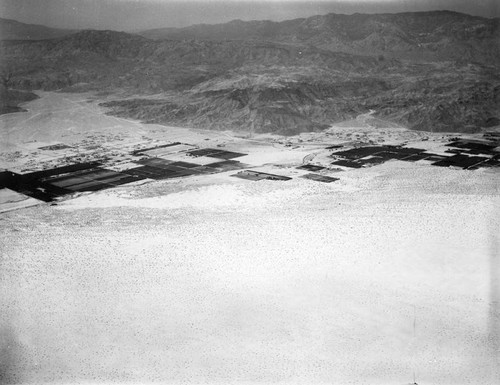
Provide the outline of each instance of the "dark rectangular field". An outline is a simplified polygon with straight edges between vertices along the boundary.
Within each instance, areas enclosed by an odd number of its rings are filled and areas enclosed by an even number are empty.
[[[338,160],[336,161],[331,163],[331,164],[341,166],[352,168],[361,168],[363,165],[360,163],[356,161],[348,160]]]
[[[170,166],[172,166],[184,168],[194,168],[200,166],[199,164],[191,163],[189,162],[177,161],[170,164]]]
[[[339,178],[336,178],[322,175],[310,173],[311,174],[306,174],[301,176],[302,178],[316,181],[320,182],[329,183],[339,180]]]
[[[55,186],[60,186],[58,187],[66,188],[69,186],[83,183],[89,181],[89,179],[84,178],[77,176],[68,176],[64,178],[59,178],[50,180],[47,182]]]
[[[196,168],[201,165],[193,163],[186,162],[180,161],[173,161],[160,158],[150,158],[146,159],[139,160],[133,163],[141,164],[155,168],[159,168],[167,170],[176,171],[182,169]]]
[[[387,146],[369,146],[367,147],[363,147],[355,148],[348,150],[336,152],[332,153],[331,156],[340,156],[349,159],[353,160],[362,158],[368,156],[373,155],[379,152],[386,151],[391,147]]]
[[[166,172],[162,169],[149,166],[140,167],[124,170],[122,172],[132,177],[138,178],[137,180],[149,178],[147,179],[161,179]]]
[[[235,152],[227,151],[221,151],[218,153],[210,156],[216,158],[228,160],[240,157],[247,155],[248,154]]]
[[[167,165],[173,163],[174,161],[167,160],[162,158],[150,157],[152,158],[147,158],[135,161],[133,162],[135,163],[145,165],[160,167],[163,165]]]
[[[222,172],[222,170],[217,168],[205,166],[199,166],[192,169],[194,171],[196,171],[196,173],[201,175],[206,174],[204,175],[210,174],[214,174]]]
[[[497,145],[492,143],[486,142],[482,143],[480,142],[463,140],[459,140],[447,144],[446,146],[450,147],[454,147],[464,149],[468,149],[474,151],[478,153],[489,154],[496,146]]]
[[[393,152],[395,152],[399,154],[404,154],[408,156],[413,155],[419,154],[425,152],[425,150],[421,149],[408,147],[388,146],[389,147],[388,151]]]
[[[0,173],[0,182],[2,187],[6,187],[34,198],[44,201],[49,202],[60,196],[83,191],[96,191],[110,188],[148,178],[153,179],[167,179],[205,173],[207,171],[199,169],[200,165],[187,162],[175,162],[157,158],[149,158],[137,163],[145,163],[141,167],[125,170],[120,172],[99,167],[101,163],[97,162],[81,163],[21,175],[7,171]],[[220,168],[234,169],[236,163],[240,169],[242,165],[238,162],[226,161],[220,163],[215,167],[209,168],[210,172],[220,172]]]
[[[314,171],[318,171],[323,169],[326,167],[315,165],[309,164],[305,164],[307,165],[303,165],[296,168],[302,170]]]
[[[403,159],[410,156],[422,153],[424,152],[424,150],[415,148],[410,148],[395,146],[388,146],[373,146],[361,147],[348,150],[344,151],[335,152],[330,156],[340,156],[347,159],[351,160],[355,160],[363,158],[369,156],[377,155],[383,157],[387,159]]]
[[[7,187],[13,190],[26,195],[46,202],[50,202],[59,197],[70,194],[77,191],[97,191],[136,181],[142,179],[139,177],[97,167],[88,170],[89,164],[80,164],[76,165],[66,166],[41,172],[22,175],[13,173],[7,173],[5,179]],[[75,172],[67,172],[71,170]]]
[[[73,178],[79,178],[95,180],[96,179],[104,179],[115,176],[121,174],[118,172],[98,167],[92,169],[79,172],[75,172],[70,174],[66,174],[61,176],[57,176],[50,178],[45,178],[44,181],[54,184],[60,181],[64,181]]]
[[[115,186],[110,184],[97,181],[88,180],[81,183],[69,186],[66,188],[74,192],[81,192],[98,191],[114,187]]]
[[[247,154],[229,151],[217,149],[206,148],[204,149],[200,149],[187,152],[190,155],[196,157],[202,156],[211,157],[228,160],[231,159],[247,155]]]
[[[204,148],[203,149],[191,150],[186,153],[194,157],[205,156],[210,156],[210,155],[218,153],[219,151],[218,149]]]
[[[53,186],[44,182],[36,180],[26,180],[23,175],[9,172],[2,181],[3,186],[12,190],[36,199],[41,200],[46,202],[50,202],[59,197],[71,193],[71,191],[58,186]]]
[[[431,164],[435,166],[446,167],[452,166],[459,167],[466,169],[470,167],[478,165],[483,162],[489,159],[484,157],[470,156],[457,154],[457,155],[452,156]]]
[[[8,188],[8,187],[14,180],[18,174],[8,171],[4,171],[0,172],[0,188]]]
[[[86,163],[80,163],[58,167],[56,168],[39,171],[25,174],[21,176],[27,180],[36,180],[46,178],[53,176],[65,174],[79,171],[92,169],[100,166],[102,164],[99,162],[88,162]]]
[[[125,173],[99,168],[97,168],[92,170],[80,172],[45,180],[51,185],[67,189],[73,191],[96,191],[121,185],[126,183],[130,183],[145,178],[134,177]]]
[[[412,155],[410,155],[406,153],[402,153],[394,151],[384,151],[376,154],[377,157],[380,157],[386,160],[386,161],[391,160],[402,160]]]
[[[248,165],[240,162],[239,161],[229,160],[224,160],[226,161],[222,161],[209,164],[205,165],[206,168],[214,170],[216,172],[224,172],[228,171],[239,170],[243,168],[248,167]]]
[[[192,175],[198,174],[202,173],[193,168],[188,168],[176,166],[172,163],[166,167],[155,167],[147,165],[140,167],[122,171],[124,173],[128,175],[152,179],[158,180],[162,179],[166,179],[175,178]]]

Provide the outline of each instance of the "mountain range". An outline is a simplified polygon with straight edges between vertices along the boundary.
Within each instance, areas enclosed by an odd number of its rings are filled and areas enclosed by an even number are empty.
[[[198,25],[182,28],[170,28],[156,29],[140,32],[142,36],[153,39],[196,40],[248,40],[281,42],[315,46],[327,50],[366,55],[383,55],[414,60],[470,60],[474,61],[497,60],[499,51],[498,45],[499,19],[489,19],[448,11],[390,14],[358,14],[350,15],[328,14],[279,22],[267,21],[247,21],[235,20],[228,23],[215,25]]]
[[[61,31],[61,36],[47,39],[43,27],[37,38],[19,38],[27,35],[19,25],[19,37],[0,41],[1,69],[5,87],[18,90],[62,90],[70,92],[94,91],[101,95],[109,113],[156,123],[192,127],[292,134],[303,131],[324,129],[333,123],[372,110],[379,116],[418,130],[469,132],[500,124],[499,19],[489,19],[452,12],[433,12],[369,15],[326,15],[280,22],[262,21],[233,21],[225,24],[151,30],[133,34],[110,31]],[[33,31],[33,26],[27,25],[25,29]]]
[[[0,40],[41,40],[55,38],[65,36],[77,32],[76,30],[72,30],[52,28],[41,25],[22,23],[16,20],[0,18]]]

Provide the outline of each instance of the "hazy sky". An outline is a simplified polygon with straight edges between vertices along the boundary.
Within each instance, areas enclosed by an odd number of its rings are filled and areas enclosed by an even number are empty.
[[[26,23],[41,24],[53,27],[83,29],[83,28],[129,30],[147,29],[162,27],[176,27],[202,23],[214,24],[235,19],[250,20],[283,20],[333,12],[349,14],[356,13],[369,13],[419,11],[445,9],[489,17],[500,17],[500,0],[328,0],[313,0],[309,1],[299,0],[0,0],[0,17],[18,20]]]

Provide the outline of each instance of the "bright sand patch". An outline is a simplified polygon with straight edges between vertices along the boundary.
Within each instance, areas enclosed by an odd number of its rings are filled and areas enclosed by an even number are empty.
[[[499,238],[492,230],[499,227],[498,175],[478,172],[465,172],[393,162],[374,169],[354,171],[346,182],[328,185],[300,179],[284,182],[253,182],[229,179],[213,184],[187,183],[183,191],[171,191],[172,182],[147,184],[140,189],[165,187],[166,196],[126,199],[126,189],[98,193],[68,201],[57,207],[44,206],[8,214],[2,228],[1,324],[9,346],[7,376],[17,375],[23,382],[66,381],[160,381],[169,383],[302,382],[405,384],[411,382],[414,369],[419,383],[491,383],[496,375],[495,356],[490,301],[492,251]]]

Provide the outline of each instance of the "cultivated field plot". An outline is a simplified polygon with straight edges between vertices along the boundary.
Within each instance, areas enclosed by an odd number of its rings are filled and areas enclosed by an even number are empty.
[[[249,166],[245,164],[238,161],[231,160],[227,160],[225,161],[221,161],[210,164],[208,164],[202,167],[215,170],[218,172],[223,172],[236,170],[248,167]]]
[[[112,170],[101,168],[97,168],[83,172],[75,173],[60,177],[45,179],[44,182],[57,186],[62,187],[75,192],[92,191],[97,191],[118,186],[125,184],[134,182],[141,179],[123,172],[119,172]]]
[[[224,159],[228,160],[247,155],[247,154],[240,153],[228,151],[218,149],[214,149],[206,148],[207,149],[202,149],[186,152],[190,155],[194,157],[203,156]]]
[[[490,159],[486,157],[470,156],[462,154],[456,154],[440,161],[433,163],[434,166],[448,167],[452,166],[455,167],[459,167],[464,169],[468,169],[474,166],[480,167],[482,163]]]
[[[89,103],[86,95],[55,93],[41,93],[42,97],[30,103],[30,108],[22,115],[0,116],[4,134],[12,144],[1,148],[0,158],[4,166],[1,187],[10,189],[20,194],[48,202],[77,193],[103,190],[142,181],[164,180],[199,175],[207,175],[242,169],[251,166],[232,160],[247,154],[215,148],[199,148],[208,140],[219,146],[221,134],[204,132],[202,133],[171,127],[165,136],[163,126],[148,125],[147,129],[140,123],[105,115],[104,110],[95,102]],[[47,105],[57,106],[50,114],[46,113]],[[196,144],[189,143],[192,139]]]
[[[101,110],[71,95],[48,94],[48,99],[56,99],[55,104],[63,106],[59,122],[56,111],[47,122],[39,119],[46,105],[42,103],[39,107],[36,101],[30,104],[36,107],[28,120],[20,120],[4,117],[9,135],[20,134],[25,130],[34,141],[26,143],[25,148],[31,151],[28,155],[16,151],[8,156],[24,165],[4,173],[2,186],[25,196],[48,202],[77,193],[103,190],[142,181],[166,180],[199,175],[208,175],[246,169],[235,177],[252,180],[290,180],[288,176],[247,170],[267,164],[289,164],[297,169],[314,173],[322,170],[335,171],[372,167],[391,160],[410,162],[425,161],[437,166],[470,169],[499,167],[500,163],[499,154],[500,140],[495,132],[485,133],[483,138],[450,138],[442,152],[435,153],[423,148],[408,147],[398,144],[364,145],[352,137],[352,127],[338,127],[324,133],[306,133],[284,140],[275,140],[287,150],[275,151],[267,139],[257,147],[242,148],[242,140],[229,150],[221,148],[227,145],[227,135],[223,141],[209,142],[213,146],[204,147],[209,133],[203,133],[203,141],[198,134],[195,144],[188,142],[196,137],[184,130],[169,128],[168,135],[160,135],[154,139],[144,135],[141,124],[103,115]],[[86,128],[78,133],[70,126],[69,133],[61,128],[68,123],[67,114]],[[393,133],[399,139],[423,136],[399,129]],[[301,178],[332,183],[331,177],[309,174]],[[365,127],[364,138],[376,139],[382,134]],[[331,135],[339,130],[344,135],[342,143],[331,143]],[[315,158],[319,152],[307,153],[308,146],[312,149],[322,150],[322,154]],[[242,163],[234,159],[245,156],[250,164]],[[66,137],[69,141],[61,142],[58,137]],[[33,124],[32,117],[43,127]],[[298,161],[298,157],[302,157],[302,165]],[[339,167],[333,170],[331,165]]]
[[[362,163],[350,160],[346,160],[342,159],[331,163],[332,164],[338,166],[342,166],[350,168],[359,168],[363,167],[363,164]]]
[[[153,180],[164,180],[199,175],[206,175],[244,169],[250,166],[232,159],[247,155],[246,153],[210,148],[197,148],[193,145],[179,142],[155,143],[149,146],[144,142],[134,146],[139,147],[128,152],[122,150],[119,156],[107,157],[101,152],[102,161],[92,161],[71,164],[28,173],[3,172],[1,177],[2,183],[0,187],[7,188],[20,194],[46,202],[51,202],[62,197],[79,192],[93,192],[116,187],[140,181]],[[456,167],[473,170],[483,167],[498,167],[500,163],[498,151],[498,139],[492,138],[485,140],[456,140],[448,144],[450,156],[437,155],[421,149],[394,145],[357,147],[331,153],[330,158],[336,159],[332,165],[355,169],[375,166],[390,160],[398,160],[412,162],[423,160],[432,162],[434,166],[449,167]],[[231,176],[249,180],[289,180],[291,177],[256,171],[246,170]],[[335,182],[337,178],[312,173],[300,176],[305,179],[328,183]],[[76,147],[60,143],[38,148],[46,151],[77,150]],[[314,164],[304,164],[295,168],[314,172],[324,170],[325,166]],[[325,149],[339,148],[344,146],[333,145]],[[196,163],[196,158],[200,158],[200,163]],[[480,152],[481,156],[473,155]]]
[[[477,169],[483,167],[498,167],[500,163],[500,153],[498,149],[500,141],[493,139],[476,140],[460,139],[445,145],[453,148],[445,151],[455,155],[445,156],[429,153],[422,149],[397,146],[372,146],[360,147],[332,153],[331,157],[338,159],[331,164],[352,168],[370,167],[391,160],[398,160],[412,162],[423,160],[431,161],[434,166],[448,167],[452,166],[464,169]],[[484,156],[475,156],[472,154],[481,154]]]
[[[471,140],[467,140],[461,139],[448,144],[446,146],[462,149],[462,152],[465,152],[473,154],[490,154],[494,148],[498,147],[498,143],[487,141]]]
[[[90,162],[78,163],[22,174],[7,171],[2,173],[2,187],[8,188],[25,195],[47,202],[51,202],[58,198],[77,192],[87,192],[98,191],[144,180],[161,180],[199,175],[221,173],[245,168],[249,166],[231,159],[247,154],[213,149],[200,149],[193,153],[195,146],[178,142],[174,142],[146,147],[142,146],[119,158],[119,163],[107,159],[106,164],[109,168],[104,167],[104,162]],[[181,156],[185,159],[196,159],[197,155],[202,158],[211,156],[211,163],[203,162],[204,164],[168,159],[169,155],[174,158]],[[71,148],[61,144],[54,146],[48,146],[49,150]]]

